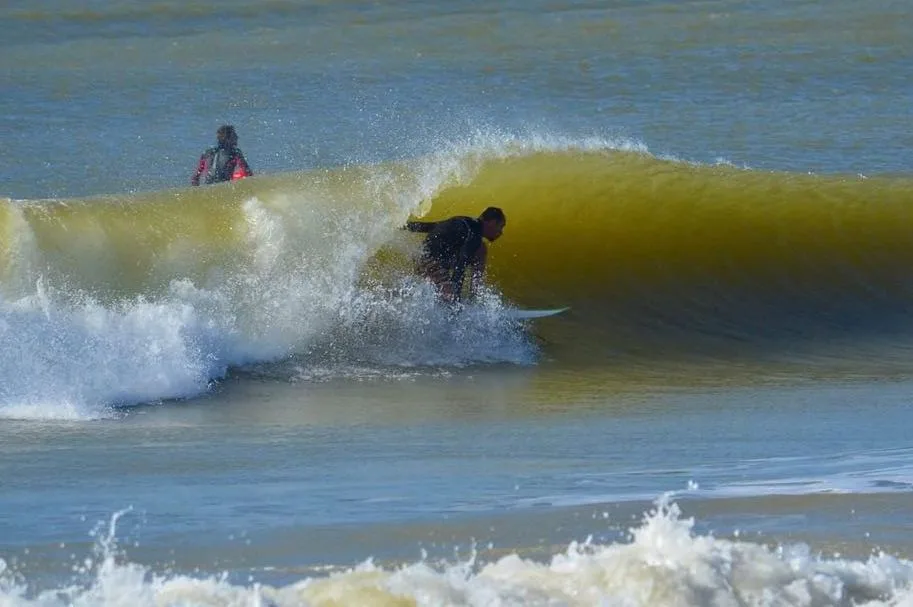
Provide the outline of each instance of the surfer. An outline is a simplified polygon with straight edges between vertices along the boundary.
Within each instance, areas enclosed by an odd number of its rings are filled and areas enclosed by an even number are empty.
[[[419,272],[433,283],[445,301],[458,302],[462,296],[464,277],[467,266],[471,268],[469,295],[473,296],[481,285],[487,257],[487,247],[482,238],[492,242],[500,237],[506,224],[506,219],[502,209],[488,206],[476,219],[466,216],[458,216],[438,222],[411,221],[406,223],[406,229],[413,232],[427,233],[418,267]]]
[[[222,125],[217,131],[217,145],[206,150],[200,158],[198,166],[191,180],[192,186],[198,186],[202,176],[205,184],[209,184],[240,179],[251,176],[252,172],[241,150],[237,147],[238,137],[233,125]]]

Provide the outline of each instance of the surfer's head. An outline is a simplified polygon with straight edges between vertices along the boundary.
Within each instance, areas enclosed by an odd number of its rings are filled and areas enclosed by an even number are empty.
[[[235,128],[231,125],[221,125],[217,131],[217,141],[219,146],[224,147],[233,147],[237,144],[238,138]]]
[[[506,218],[504,212],[499,207],[488,207],[482,213],[479,218],[482,224],[482,234],[488,241],[493,241],[500,237],[506,224]]]

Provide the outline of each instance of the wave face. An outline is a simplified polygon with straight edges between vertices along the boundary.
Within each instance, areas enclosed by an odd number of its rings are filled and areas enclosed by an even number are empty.
[[[825,357],[852,360],[875,349],[884,357],[902,358],[908,349],[913,223],[910,179],[771,173],[658,158],[631,142],[496,139],[488,137],[410,161],[259,177],[228,185],[84,199],[3,202],[0,206],[0,347],[3,371],[0,416],[77,417],[103,415],[109,406],[196,395],[232,367],[293,358],[306,365],[331,363],[339,368],[447,366],[486,363],[530,364],[543,346],[557,359],[605,365],[650,364],[660,359],[725,360],[738,353],[796,355],[798,345],[824,347]],[[408,271],[419,241],[399,228],[411,214],[434,219],[456,214],[476,214],[489,204],[503,207],[509,219],[505,236],[490,249],[491,291],[454,323],[452,312],[437,306],[429,288]],[[504,299],[525,307],[572,306],[566,316],[537,324],[537,342],[502,313]]]
[[[725,165],[697,165],[636,152],[570,150],[529,154],[486,164],[469,184],[442,191],[433,202],[434,214],[467,213],[491,203],[504,207],[509,217],[505,235],[491,250],[492,273],[506,297],[532,307],[572,306],[573,312],[559,322],[542,324],[542,333],[561,355],[597,361],[694,357],[725,359],[735,354],[796,354],[796,347],[825,348],[827,357],[871,356],[870,345],[886,356],[907,358],[910,333],[913,198],[910,179],[803,175],[745,170]]]

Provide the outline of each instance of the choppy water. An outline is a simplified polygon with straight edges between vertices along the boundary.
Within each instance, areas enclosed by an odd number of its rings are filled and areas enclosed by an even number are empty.
[[[638,605],[910,605],[911,541],[906,522],[912,483],[908,428],[913,183],[908,168],[913,12],[904,2],[663,2],[389,3],[277,1],[60,3],[10,2],[0,8],[0,167],[0,499],[0,605],[599,604]],[[488,293],[455,318],[408,269],[419,241],[399,228],[408,217],[472,214],[493,203],[508,213],[507,231],[491,249]],[[256,176],[233,185],[187,188],[196,159],[222,122],[235,123]],[[523,325],[511,321],[503,308],[572,306],[560,317]]]

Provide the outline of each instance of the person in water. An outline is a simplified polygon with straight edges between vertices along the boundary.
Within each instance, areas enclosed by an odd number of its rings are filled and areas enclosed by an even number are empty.
[[[506,224],[505,213],[498,207],[488,207],[475,219],[465,216],[458,216],[438,222],[407,221],[406,229],[413,232],[427,233],[418,267],[420,273],[433,283],[444,300],[451,302],[461,301],[464,278],[467,267],[471,269],[469,295],[473,296],[481,285],[487,257],[487,247],[482,238],[492,243],[500,237]]]
[[[217,131],[217,145],[206,150],[200,158],[196,172],[192,175],[191,182],[193,186],[198,186],[202,176],[204,184],[209,184],[236,180],[251,176],[252,172],[241,150],[237,147],[238,137],[233,125],[222,125]]]

